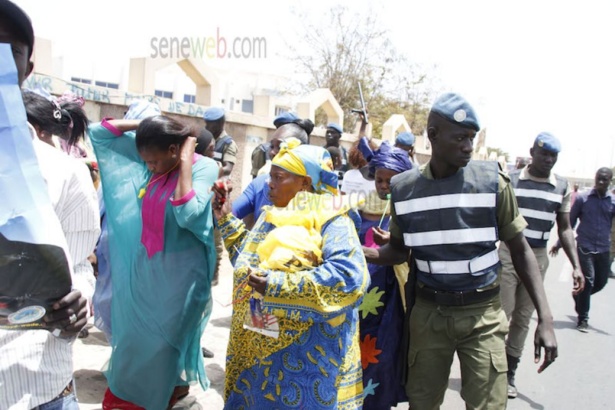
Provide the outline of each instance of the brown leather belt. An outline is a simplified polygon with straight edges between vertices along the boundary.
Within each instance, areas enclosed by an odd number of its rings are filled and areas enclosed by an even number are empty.
[[[441,291],[432,289],[424,286],[418,285],[417,288],[417,296],[423,299],[440,305],[449,306],[464,306],[489,300],[496,296],[500,291],[499,285],[493,288],[485,290],[452,291]]]
[[[54,400],[65,397],[73,393],[74,389],[73,380],[71,380],[67,386],[64,389]]]

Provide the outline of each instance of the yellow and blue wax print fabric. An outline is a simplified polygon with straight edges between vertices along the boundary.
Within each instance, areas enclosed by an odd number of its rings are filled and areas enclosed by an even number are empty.
[[[322,262],[315,267],[296,271],[270,269],[265,271],[259,268],[261,261],[257,251],[258,247],[277,226],[267,220],[265,211],[250,232],[246,230],[242,222],[230,214],[219,221],[219,226],[234,267],[234,308],[227,357],[225,395],[225,409],[301,408],[306,409],[361,409],[363,400],[362,376],[358,326],[358,308],[369,282],[369,275],[354,223],[347,213],[333,216],[320,225]],[[277,316],[279,323],[279,336],[274,338],[243,328],[244,319],[250,308],[249,303],[250,288],[246,286],[249,270],[263,272],[267,277],[267,286],[263,301],[263,312]],[[332,201],[336,197],[325,195]]]

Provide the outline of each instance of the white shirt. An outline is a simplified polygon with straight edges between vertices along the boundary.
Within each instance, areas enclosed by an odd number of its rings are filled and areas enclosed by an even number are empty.
[[[53,336],[48,330],[31,330],[21,331],[0,329],[0,408],[13,410],[30,409],[50,401],[59,395],[72,379],[73,367],[71,341]],[[93,252],[100,232],[100,226],[97,195],[86,165],[41,141],[34,135],[33,141],[41,172],[46,182],[53,207],[59,219],[67,240],[73,271],[73,288],[80,290],[85,298],[91,298],[93,291],[93,270],[86,258]]]
[[[353,169],[345,172],[342,184],[341,192],[348,195],[352,194],[357,195],[362,198],[366,198],[371,191],[375,191],[375,181],[371,181],[364,178],[359,169]]]

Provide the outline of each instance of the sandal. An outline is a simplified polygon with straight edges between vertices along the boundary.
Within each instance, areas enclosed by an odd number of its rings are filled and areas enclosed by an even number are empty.
[[[174,406],[181,400],[188,396],[189,392],[189,386],[176,386],[174,390],[170,400],[167,409],[171,409]]]

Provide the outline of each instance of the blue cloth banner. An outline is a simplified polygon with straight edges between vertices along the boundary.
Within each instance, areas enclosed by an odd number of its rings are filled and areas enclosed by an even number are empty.
[[[46,184],[40,170],[31,135],[28,128],[26,115],[17,80],[17,73],[10,44],[0,44],[0,197],[0,297],[0,329],[24,329],[44,327],[42,318],[51,304],[71,291],[71,270],[67,255],[67,245],[60,223],[51,203]]]

